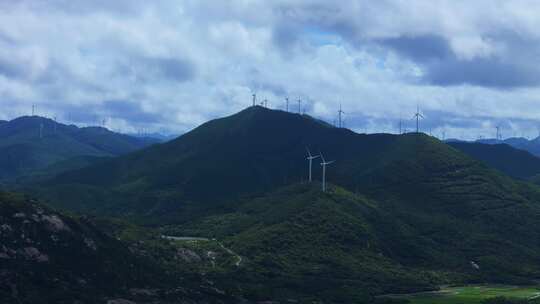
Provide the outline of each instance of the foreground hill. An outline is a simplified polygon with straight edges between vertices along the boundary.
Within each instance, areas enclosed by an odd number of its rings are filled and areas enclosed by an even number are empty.
[[[65,125],[46,118],[35,116],[25,116],[0,124],[0,180],[9,179],[41,170],[60,161],[64,161],[78,157],[108,157],[122,155],[150,145],[156,142],[152,140],[136,138],[112,132],[104,128],[96,127],[79,128],[72,125]]]
[[[63,216],[21,196],[4,193],[0,193],[0,216],[1,220],[0,235],[0,262],[2,270],[0,274],[0,298],[15,303],[23,302],[28,303],[66,301],[71,299],[94,300],[106,294],[111,294],[126,287],[141,284],[145,281],[144,268],[133,268],[137,261],[122,244],[106,236],[91,224]]]
[[[246,283],[242,288],[257,296],[259,300],[292,298],[307,301],[319,299],[329,302],[360,303],[369,302],[374,294],[407,292],[433,289],[440,284],[474,282],[501,282],[524,283],[540,274],[539,260],[540,243],[533,238],[540,237],[540,230],[522,231],[520,223],[530,227],[540,220],[537,206],[526,202],[498,210],[485,210],[466,216],[448,212],[438,212],[404,202],[399,207],[387,208],[386,203],[367,198],[333,186],[328,193],[322,195],[318,184],[302,184],[284,188],[260,197],[241,200],[227,206],[230,211],[201,218],[171,229],[177,234],[209,236],[227,240],[228,245],[244,258]],[[507,217],[504,213],[519,214],[534,214],[531,218]]]
[[[0,192],[0,298],[2,303],[108,303],[107,300],[118,299],[116,303],[136,303],[140,300],[146,303],[217,303],[230,302],[232,298],[214,291],[215,287],[202,280],[197,272],[162,267],[161,261],[167,259],[167,252],[175,252],[176,248],[161,244],[160,251],[147,247],[140,251],[130,243],[122,242],[106,234],[92,221],[86,218],[77,219],[57,213],[24,196]],[[182,268],[186,265],[176,261],[176,268]],[[143,241],[137,241],[136,245],[140,247]],[[153,258],[148,257],[150,251]],[[125,299],[135,300],[130,302]]]
[[[526,180],[540,174],[540,158],[527,152],[528,151],[518,149],[506,144],[489,144],[460,142],[448,142],[449,145],[476,159],[484,162],[490,166],[497,169],[506,174],[513,177]]]

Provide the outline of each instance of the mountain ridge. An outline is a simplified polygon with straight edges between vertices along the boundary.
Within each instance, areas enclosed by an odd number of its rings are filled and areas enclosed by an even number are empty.
[[[121,155],[155,143],[154,141],[143,140],[116,133],[100,127],[93,127],[79,128],[73,125],[66,125],[47,118],[36,116],[23,116],[4,123],[0,125],[0,169],[0,180],[13,180],[24,175],[31,175],[34,171],[41,170],[54,163],[72,158],[83,156],[107,157]]]

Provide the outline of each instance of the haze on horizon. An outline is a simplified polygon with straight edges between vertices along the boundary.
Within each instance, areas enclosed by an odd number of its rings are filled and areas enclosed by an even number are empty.
[[[503,137],[518,136],[537,137],[540,124],[540,65],[540,1],[353,1],[334,3],[320,0],[292,1],[233,0],[229,1],[88,1],[74,0],[0,2],[0,105],[3,110],[0,119],[9,119],[31,113],[32,104],[37,105],[37,114],[57,118],[61,121],[79,124],[96,124],[105,118],[109,128],[135,132],[143,128],[149,132],[182,133],[209,119],[231,114],[251,105],[251,95],[254,91],[260,99],[268,99],[269,107],[283,109],[287,95],[294,109],[294,101],[301,98],[308,114],[332,122],[336,117],[339,104],[344,105],[346,127],[361,132],[396,132],[400,116],[410,131],[415,126],[412,117],[418,104],[426,118],[422,123],[422,130],[439,136],[444,129],[447,137],[463,138],[494,137],[496,125],[502,125]]]

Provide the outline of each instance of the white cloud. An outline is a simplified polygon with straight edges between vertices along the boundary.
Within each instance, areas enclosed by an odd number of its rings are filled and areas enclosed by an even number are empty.
[[[535,1],[355,1],[337,3],[319,0],[293,1],[236,0],[226,1],[75,1],[4,1],[0,6],[0,105],[5,108],[0,118],[12,118],[30,110],[34,102],[49,115],[64,118],[80,116],[80,123],[90,123],[97,117],[110,117],[110,127],[126,130],[143,129],[183,132],[208,119],[233,113],[251,104],[251,93],[255,90],[260,98],[267,98],[271,106],[283,108],[285,96],[304,99],[308,111],[331,122],[340,101],[346,110],[348,126],[375,131],[390,130],[400,115],[407,118],[419,103],[426,112],[447,113],[432,115],[434,129],[463,130],[470,127],[478,134],[495,120],[516,121],[507,125],[519,132],[536,129],[534,122],[540,115],[537,101],[540,70],[531,66],[539,59],[540,24],[539,3]],[[109,100],[120,100],[125,107],[132,106],[131,116],[123,115],[108,104]],[[93,110],[94,116],[73,114]],[[487,69],[495,63],[497,73]],[[455,117],[449,123],[444,115]]]

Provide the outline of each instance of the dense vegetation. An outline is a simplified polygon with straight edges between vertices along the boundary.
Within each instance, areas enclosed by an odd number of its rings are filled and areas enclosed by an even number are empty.
[[[252,107],[234,115],[209,122],[175,140],[80,169],[67,172],[40,184],[29,185],[27,190],[48,199],[50,204],[77,212],[120,217],[163,229],[163,233],[214,238],[246,259],[240,267],[214,272],[217,278],[224,274],[230,292],[239,289],[244,297],[257,300],[288,299],[307,301],[318,299],[334,302],[371,301],[374,295],[431,289],[445,283],[484,282],[529,283],[540,275],[540,191],[536,186],[514,180],[450,146],[424,134],[391,135],[387,134],[364,135],[333,127],[307,116]],[[321,193],[319,181],[306,186],[307,168],[306,147],[337,162],[328,167],[327,178],[334,185],[329,193]],[[314,180],[320,180],[320,166],[315,161]]]
[[[513,236],[517,231],[501,232],[516,226],[519,219],[509,219],[498,212],[522,213],[530,207],[511,207],[500,211],[484,210],[473,216],[457,216],[451,213],[423,211],[403,201],[399,208],[357,195],[335,186],[329,193],[322,195],[318,185],[295,185],[261,197],[243,200],[226,205],[230,212],[210,215],[182,225],[168,226],[165,231],[172,234],[208,236],[224,239],[229,246],[246,259],[245,273],[254,285],[242,287],[261,300],[265,297],[286,297],[307,300],[309,296],[339,302],[368,301],[371,295],[435,289],[438,285],[451,283],[494,282],[529,283],[540,274],[536,254],[540,247],[533,237],[538,237],[538,230],[528,233],[529,241]],[[503,219],[509,222],[501,225]]]

